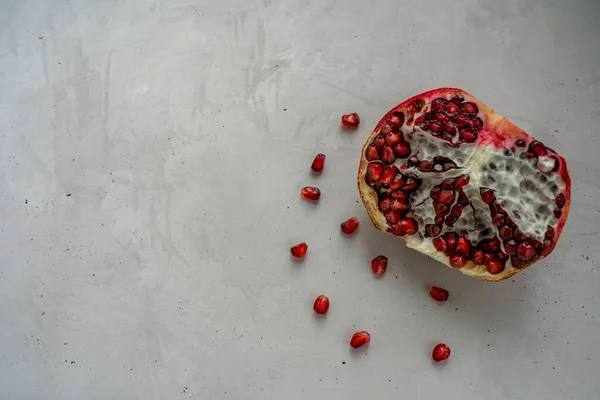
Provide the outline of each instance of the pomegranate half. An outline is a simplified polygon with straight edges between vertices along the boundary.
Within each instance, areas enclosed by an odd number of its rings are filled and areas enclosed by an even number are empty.
[[[383,117],[364,145],[358,173],[358,185],[362,200],[375,227],[398,236],[410,247],[468,275],[488,281],[501,281],[521,271],[548,255],[555,247],[568,215],[570,204],[570,178],[565,160],[553,150],[533,138],[509,121],[463,90],[454,88],[440,88],[423,93],[401,103]]]

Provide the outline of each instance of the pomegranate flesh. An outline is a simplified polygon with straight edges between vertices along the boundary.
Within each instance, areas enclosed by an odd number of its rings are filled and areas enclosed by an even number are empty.
[[[361,197],[375,228],[401,237],[408,246],[468,275],[489,281],[498,281],[510,277],[549,255],[556,245],[566,221],[570,206],[570,175],[564,158],[461,89],[441,88],[420,94],[401,103],[383,117],[365,143],[358,172],[358,184]]]

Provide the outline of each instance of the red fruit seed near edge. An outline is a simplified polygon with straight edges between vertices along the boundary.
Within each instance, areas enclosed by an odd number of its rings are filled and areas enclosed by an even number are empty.
[[[449,347],[445,344],[441,343],[437,345],[433,349],[432,353],[432,357],[435,362],[440,362],[445,360],[449,358],[451,351]]]
[[[323,295],[319,295],[321,296],[318,296],[314,303],[313,308],[313,309],[317,314],[322,315],[326,314],[328,312],[329,306],[329,298]]]
[[[312,201],[316,201],[319,200],[321,194],[319,189],[315,187],[305,187],[301,189],[301,197],[306,200]]]
[[[326,156],[323,154],[318,154],[314,159],[311,168],[314,172],[321,172],[323,169]]]
[[[360,331],[355,333],[352,337],[350,341],[350,346],[355,349],[359,348],[369,343],[370,341],[370,335],[368,332],[364,331]]]
[[[341,119],[341,123],[343,127],[348,128],[357,128],[360,122],[360,119],[357,113],[350,113],[352,114],[343,115]]]
[[[384,275],[387,269],[388,258],[382,255],[375,257],[371,262],[371,266],[373,274],[380,276]]]
[[[349,235],[353,234],[358,228],[360,224],[357,218],[356,217],[352,217],[346,221],[342,223],[341,222],[340,228],[341,226],[341,231],[346,234]]]
[[[302,258],[306,255],[308,247],[306,243],[304,242],[294,246],[290,249],[292,255],[296,258]]]
[[[449,294],[448,290],[438,287],[432,286],[429,290],[430,295],[435,301],[440,302],[445,302],[449,299]]]

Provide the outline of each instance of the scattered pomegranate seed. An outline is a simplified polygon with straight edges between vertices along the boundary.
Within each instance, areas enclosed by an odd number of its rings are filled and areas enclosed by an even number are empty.
[[[321,296],[318,296],[314,303],[313,308],[316,314],[323,315],[327,313],[329,308],[329,298],[323,295],[319,295]]]
[[[371,262],[371,267],[374,274],[380,276],[385,274],[387,267],[388,258],[382,255],[375,257]]]
[[[450,263],[452,267],[457,268],[461,268],[465,265],[466,261],[465,258],[459,255],[454,255],[450,257]]]
[[[350,235],[354,233],[358,228],[360,224],[357,218],[355,216],[340,224],[342,232],[348,235]]]
[[[312,162],[311,169],[315,172],[320,172],[323,170],[326,157],[324,154],[318,154],[314,159],[313,164]]]
[[[343,115],[341,121],[343,127],[348,128],[357,128],[360,122],[360,119],[357,113],[350,113],[352,114]]]
[[[448,290],[438,287],[432,286],[429,291],[431,297],[435,300],[439,302],[445,302],[449,299],[449,294]]]
[[[352,337],[350,341],[350,346],[355,349],[359,348],[369,343],[370,341],[370,335],[368,332],[364,331],[360,331],[355,333]]]
[[[441,343],[437,345],[433,349],[432,353],[432,357],[435,362],[440,362],[445,360],[449,358],[451,351],[449,347],[445,344]]]
[[[321,194],[319,189],[315,187],[305,187],[301,189],[301,195],[303,199],[311,201],[315,201],[319,200]]]
[[[307,243],[303,242],[299,244],[294,246],[290,249],[292,256],[302,259],[306,254],[308,249]]]

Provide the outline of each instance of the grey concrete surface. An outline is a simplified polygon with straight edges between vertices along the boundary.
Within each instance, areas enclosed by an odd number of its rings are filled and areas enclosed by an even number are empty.
[[[0,5],[0,399],[576,399],[600,399],[599,242],[600,4],[597,0],[331,1],[302,0],[220,1],[196,0],[1,0]],[[369,225],[354,182],[360,146],[381,115],[404,98],[441,85],[462,87],[568,158],[573,179],[572,213],[555,253],[535,267],[501,284],[485,284],[444,268]],[[374,337],[367,350],[351,353],[346,341],[357,329],[368,329]],[[301,202],[297,191],[306,184],[319,184],[324,194],[317,207]],[[442,340],[452,346],[452,358],[444,366],[431,363],[430,348]],[[342,132],[338,126],[341,113],[359,111],[363,122],[357,133]],[[390,257],[388,275],[374,280],[367,263],[380,252]],[[433,304],[425,290],[432,282],[449,288],[452,298],[444,305]],[[328,317],[319,319],[311,313],[312,300],[323,292],[333,301]],[[302,265],[290,261],[288,246],[302,240],[309,242],[309,255]],[[356,237],[341,237],[338,223],[355,214],[363,223]],[[307,171],[315,153],[327,153],[326,173],[317,178]]]

